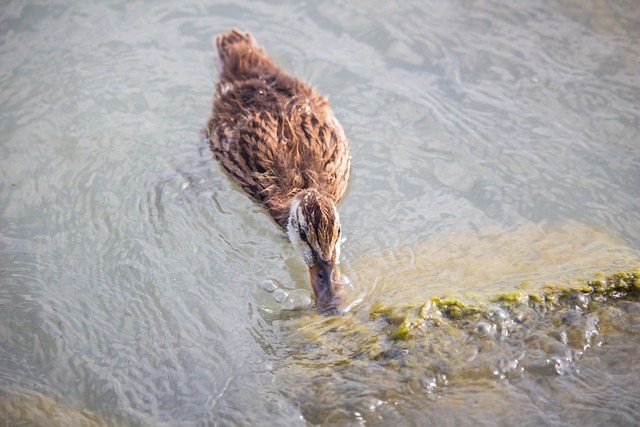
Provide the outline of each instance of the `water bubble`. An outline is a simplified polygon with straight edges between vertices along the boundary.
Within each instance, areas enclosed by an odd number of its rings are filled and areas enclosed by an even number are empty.
[[[307,290],[299,289],[291,292],[288,295],[284,300],[282,304],[282,310],[303,310],[310,307],[314,303],[309,293]]]
[[[279,303],[282,303],[287,296],[288,296],[287,292],[283,290],[278,288],[273,293],[274,300]]]
[[[477,335],[482,337],[486,337],[487,336],[491,333],[493,329],[492,325],[486,322],[479,322],[474,328],[473,332]]]
[[[274,292],[278,287],[277,283],[274,280],[270,279],[266,279],[268,280],[264,280],[261,284],[262,289],[266,291],[267,292]]]
[[[567,361],[567,360],[557,357],[552,357],[547,360],[547,364],[554,369],[557,374],[559,375],[563,375],[567,373],[569,369],[569,365]]]
[[[509,316],[506,311],[501,308],[496,308],[491,314],[492,319],[499,323],[502,323],[508,320]]]

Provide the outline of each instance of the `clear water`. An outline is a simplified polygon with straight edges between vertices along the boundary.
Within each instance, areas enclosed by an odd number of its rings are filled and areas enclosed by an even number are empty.
[[[62,2],[48,1],[5,1],[0,9],[0,400],[0,417],[43,425],[66,425],[72,422],[135,425],[293,425],[318,424],[360,425],[549,424],[635,424],[640,417],[638,305],[632,302],[614,308],[624,327],[603,337],[602,345],[571,360],[570,371],[532,371],[511,379],[467,372],[455,380],[415,388],[410,380],[376,384],[369,381],[391,371],[386,367],[365,362],[332,376],[331,366],[319,369],[287,319],[291,316],[321,336],[331,329],[304,307],[310,296],[304,266],[270,218],[226,178],[198,136],[208,116],[215,80],[212,37],[234,26],[252,31],[276,62],[327,94],[352,143],[353,172],[349,193],[339,208],[346,236],[341,270],[349,277],[353,321],[367,322],[367,310],[376,300],[408,301],[475,289],[488,294],[509,290],[522,281],[587,276],[597,270],[616,270],[636,264],[640,258],[640,9],[633,0],[492,2],[488,1],[301,1]]]

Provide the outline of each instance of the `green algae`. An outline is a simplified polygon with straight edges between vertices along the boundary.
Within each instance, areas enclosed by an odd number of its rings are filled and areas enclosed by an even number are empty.
[[[448,322],[454,327],[461,326],[464,321],[492,318],[490,312],[496,308],[480,304],[476,305],[465,304],[461,300],[450,297],[442,298],[434,297],[419,307],[416,313],[416,305],[399,306],[388,306],[380,302],[376,303],[370,317],[372,319],[382,319],[387,322],[386,333],[387,337],[392,340],[405,340],[414,339],[418,330],[428,324],[434,327],[442,326]],[[531,293],[522,289],[502,294],[490,299],[490,302],[499,304],[499,308],[511,311],[524,308],[550,311],[555,310],[570,304],[575,295],[590,297],[596,295],[602,295],[606,298],[623,298],[640,289],[640,270],[619,272],[612,275],[598,274],[596,278],[581,284],[567,286],[563,285],[546,285],[540,293]]]
[[[441,396],[451,384],[491,384],[500,379],[513,380],[562,376],[574,372],[586,372],[581,360],[592,360],[602,357],[602,350],[614,342],[625,343],[620,349],[613,349],[613,360],[622,357],[629,369],[640,369],[640,358],[614,355],[629,348],[628,336],[636,336],[640,323],[640,266],[614,274],[601,273],[577,280],[558,281],[542,286],[517,281],[511,290],[493,296],[461,292],[457,295],[431,296],[404,304],[380,299],[354,308],[351,312],[341,316],[309,315],[283,321],[280,329],[289,354],[295,356],[296,363],[288,363],[278,370],[278,377],[289,397],[298,404],[303,414],[321,425],[325,421],[321,414],[331,414],[335,407],[335,396],[359,395],[374,408],[380,401],[392,407],[408,396]]]
[[[587,313],[596,312],[602,306],[621,300],[638,301],[640,293],[640,267],[630,271],[624,271],[609,275],[601,273],[583,283],[546,285],[536,292],[525,289],[519,289],[482,300],[462,299],[449,296],[433,297],[421,304],[388,304],[382,301],[375,302],[364,314],[327,317],[319,315],[313,318],[318,321],[295,327],[295,342],[315,343],[321,354],[332,359],[332,364],[349,365],[355,359],[362,361],[373,360],[378,362],[394,360],[406,368],[411,365],[412,355],[421,354],[412,362],[417,365],[431,359],[443,359],[447,363],[440,363],[451,371],[456,359],[464,366],[459,351],[472,341],[485,352],[498,345],[500,334],[511,335],[517,330],[523,334],[523,340],[534,342],[528,335],[545,334],[553,337],[561,332],[553,331],[568,321],[559,314],[576,309],[583,318]],[[540,348],[548,349],[554,346],[547,343]],[[588,346],[589,342],[583,342],[582,346]],[[313,359],[323,358],[316,354]]]
[[[523,290],[519,290],[511,293],[505,293],[498,296],[493,299],[494,301],[503,302],[511,304],[521,304],[527,302],[530,298],[530,294]],[[539,299],[541,298],[536,298]]]
[[[461,319],[468,316],[478,313],[478,308],[467,305],[457,299],[451,298],[439,299],[441,298],[432,298],[431,301],[440,309],[444,316],[450,319]]]

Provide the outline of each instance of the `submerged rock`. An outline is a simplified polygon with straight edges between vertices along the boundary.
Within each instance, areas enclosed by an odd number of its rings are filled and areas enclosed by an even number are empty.
[[[3,425],[19,425],[42,426],[80,426],[93,427],[118,425],[112,420],[108,420],[98,413],[84,409],[78,410],[57,401],[36,391],[19,388],[3,388],[0,392],[0,419]]]
[[[331,401],[322,399],[353,391],[349,387],[369,387],[373,397],[386,401],[398,398],[409,390],[431,393],[454,381],[522,378],[527,373],[542,377],[565,375],[575,370],[577,362],[589,349],[603,345],[603,335],[630,332],[640,323],[640,267],[633,270],[610,275],[600,274],[589,280],[573,285],[564,284],[545,286],[538,292],[527,292],[526,285],[516,292],[500,294],[493,298],[469,301],[452,298],[432,298],[421,304],[396,305],[377,302],[370,309],[344,316],[309,316],[282,322],[283,329],[290,334],[285,340],[298,360],[307,360],[309,364],[293,364],[280,371],[301,406],[312,404],[307,415],[320,416],[323,405],[331,405]]]
[[[542,326],[547,326],[548,332],[566,330],[572,335],[576,326],[585,330],[580,335],[586,338],[597,333],[599,323],[597,313],[619,300],[637,301],[640,293],[640,269],[632,271],[622,272],[611,275],[600,274],[580,285],[567,286],[557,285],[544,287],[541,292],[531,293],[521,290],[496,296],[488,304],[482,302],[466,303],[454,298],[433,298],[421,305],[388,306],[383,303],[376,304],[369,317],[372,331],[380,331],[384,334],[374,333],[389,347],[400,345],[397,341],[412,341],[429,340],[429,347],[437,344],[431,339],[436,329],[448,330],[454,336],[458,334],[480,337],[492,337],[507,336],[517,331],[540,331]],[[579,343],[569,340],[579,347],[587,345],[586,341]],[[414,343],[410,345],[420,347],[421,343]]]

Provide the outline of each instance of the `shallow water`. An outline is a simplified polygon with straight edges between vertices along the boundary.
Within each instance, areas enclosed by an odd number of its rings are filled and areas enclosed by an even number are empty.
[[[402,372],[382,363],[358,361],[339,370],[331,365],[333,354],[306,347],[303,337],[322,336],[334,343],[337,324],[346,336],[366,320],[375,301],[412,302],[448,295],[492,296],[517,289],[520,284],[580,280],[596,272],[628,269],[640,261],[640,46],[640,10],[633,0],[495,3],[410,1],[396,2],[100,2],[10,1],[0,9],[0,374],[0,417],[63,426],[82,417],[97,424],[174,425],[435,424],[635,424],[640,417],[637,301],[613,302],[610,315],[619,320],[617,330],[597,329],[602,344],[570,355],[569,369],[531,369],[518,376],[499,377],[459,366],[456,379],[431,378],[423,371]],[[208,116],[215,78],[211,37],[234,26],[251,30],[278,63],[327,94],[351,141],[353,172],[349,191],[339,210],[346,235],[341,271],[352,280],[347,294],[354,307],[345,320],[322,319],[307,307],[310,295],[304,266],[270,218],[226,178],[198,136]]]

